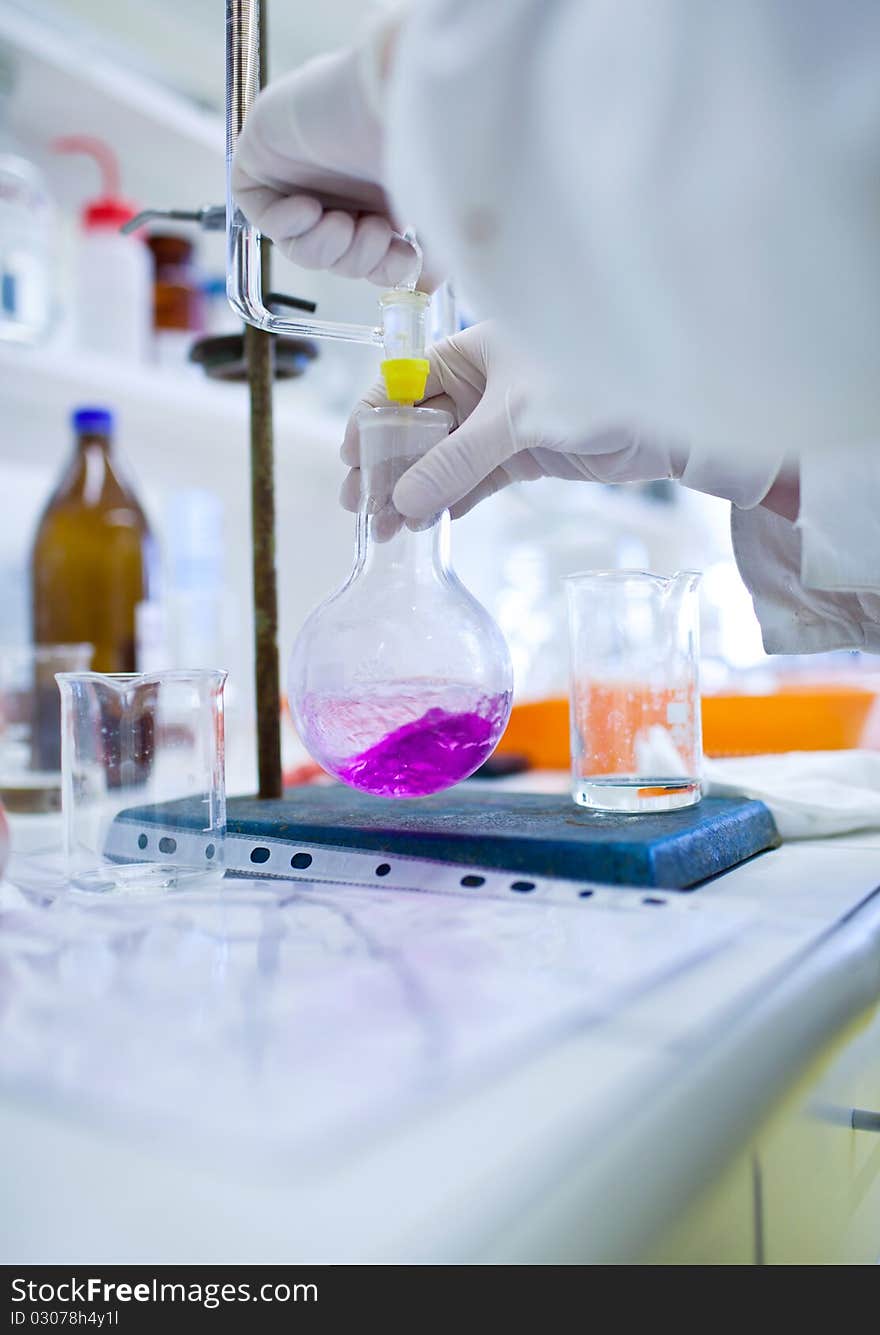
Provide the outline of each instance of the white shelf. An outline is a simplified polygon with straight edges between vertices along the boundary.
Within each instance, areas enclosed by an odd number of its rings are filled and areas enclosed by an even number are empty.
[[[0,8],[0,41],[12,48],[17,58],[17,82],[13,103],[13,125],[27,142],[46,145],[60,133],[85,133],[104,137],[119,153],[123,169],[123,191],[129,196],[152,206],[216,203],[224,199],[225,132],[221,117],[202,110],[169,89],[111,60],[85,29],[67,31],[8,2]],[[181,183],[186,181],[186,198],[180,197]]]
[[[18,77],[12,104],[12,127],[31,153],[48,171],[51,187],[64,212],[74,212],[98,185],[94,166],[52,154],[49,145],[60,134],[83,133],[103,138],[116,152],[120,163],[123,194],[141,207],[193,207],[225,201],[225,129],[222,116],[202,109],[193,102],[130,66],[96,28],[35,15],[22,7],[22,0],[0,0],[0,44],[10,47],[16,57]],[[275,252],[272,283],[278,289],[317,301],[322,318],[374,325],[378,290],[365,281],[356,282],[330,274],[296,269]],[[224,246],[222,234],[189,232],[198,239],[203,267],[216,272],[224,267]],[[217,101],[222,103],[224,80],[222,53],[217,53],[216,72]],[[221,0],[216,0],[218,25],[223,25]]]
[[[57,459],[57,441],[71,407],[90,400],[106,404],[118,412],[124,433],[151,441],[156,453],[178,455],[182,448],[203,458],[206,450],[219,461],[246,451],[248,408],[246,386],[215,383],[194,373],[118,363],[81,353],[19,346],[0,342],[0,392],[8,427],[14,416],[16,428],[3,431],[0,456],[22,458],[22,439],[27,441],[28,457],[42,463],[44,440],[47,459]],[[281,385],[276,394],[276,431],[282,439],[295,435],[300,463],[312,470],[324,462],[338,468],[337,453],[344,425],[342,417],[322,411],[311,399],[306,382]]]

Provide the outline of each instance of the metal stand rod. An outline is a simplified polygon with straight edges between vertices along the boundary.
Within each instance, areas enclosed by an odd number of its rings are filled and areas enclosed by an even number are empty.
[[[256,707],[258,780],[258,795],[265,800],[282,796],[280,722],[280,688],[278,642],[273,407],[274,363],[273,335],[248,325],[244,331],[250,402],[250,450]],[[259,52],[260,56],[259,85],[264,86],[267,72],[266,0],[262,1],[260,8]],[[263,289],[270,290],[270,246],[264,239],[261,254]]]

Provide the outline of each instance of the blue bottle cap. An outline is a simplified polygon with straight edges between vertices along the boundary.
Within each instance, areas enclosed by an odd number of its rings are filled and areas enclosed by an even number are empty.
[[[113,416],[110,410],[100,407],[89,406],[75,410],[72,415],[72,423],[74,431],[78,434],[90,433],[108,435],[113,431]]]

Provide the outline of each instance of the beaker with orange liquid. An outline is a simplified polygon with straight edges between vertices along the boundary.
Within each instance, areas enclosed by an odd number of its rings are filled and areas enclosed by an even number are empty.
[[[688,570],[666,578],[639,570],[584,572],[566,579],[570,640],[570,721],[573,801],[596,811],[634,813],[674,810],[700,801],[702,748],[699,679],[699,632],[698,599],[699,573]]]

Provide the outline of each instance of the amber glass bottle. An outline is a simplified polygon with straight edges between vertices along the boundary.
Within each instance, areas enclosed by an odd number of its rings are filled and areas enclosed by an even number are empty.
[[[154,547],[146,517],[132,489],[120,471],[112,446],[113,415],[105,409],[87,408],[73,413],[75,451],[39,522],[32,558],[33,625],[36,644],[88,642],[94,646],[93,670],[103,672],[136,671],[135,609],[148,595]]]
[[[184,238],[174,235],[155,234],[148,238],[147,244],[154,258],[155,269],[154,290],[154,330],[198,331],[202,325],[202,294],[195,276],[193,244]]]

